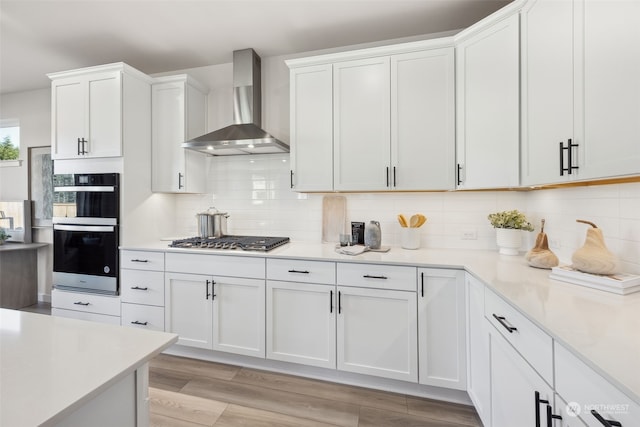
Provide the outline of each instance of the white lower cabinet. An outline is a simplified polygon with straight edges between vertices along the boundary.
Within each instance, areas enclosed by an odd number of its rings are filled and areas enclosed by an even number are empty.
[[[188,346],[217,350],[239,354],[264,357],[264,319],[265,295],[264,280],[213,276],[182,273],[165,273],[165,331],[179,334],[178,344]]]
[[[51,295],[52,315],[57,316],[119,325],[121,312],[119,296],[104,295],[87,293],[64,291],[57,289],[53,289]]]
[[[466,274],[467,316],[467,392],[480,418],[485,426],[491,426],[491,391],[489,335],[486,321],[484,319],[484,297],[485,285],[470,274]]]
[[[503,427],[524,426],[539,427],[551,425],[547,423],[547,405],[553,403],[553,390],[526,361],[490,324],[490,343],[491,401],[491,422],[493,427]]]
[[[165,331],[175,333],[180,336],[176,344],[207,349],[213,349],[213,335],[212,331],[213,321],[213,305],[210,299],[210,277],[201,275],[178,273],[165,273]]]
[[[164,302],[165,298],[164,279],[164,252],[158,252],[126,250],[122,250],[120,254],[121,262],[120,279],[121,313],[121,325],[153,330],[164,331]]]
[[[418,296],[418,342],[419,364],[419,383],[462,390],[466,390],[465,295],[464,271],[440,269],[423,268],[418,270],[419,283]]]
[[[122,303],[121,310],[121,322],[122,326],[128,326],[151,330],[164,331],[164,307],[160,306],[153,306],[138,304]]]
[[[556,391],[560,397],[570,404],[573,412],[586,425],[592,427],[613,426],[624,427],[637,426],[640,419],[640,405],[631,399],[619,390],[575,356],[562,345],[556,342],[554,346],[555,356]],[[636,372],[629,375],[637,374]]]
[[[417,382],[417,329],[416,292],[341,286],[336,288],[338,293],[337,338],[337,368],[341,370],[413,382]]]
[[[270,359],[334,369],[336,368],[336,313],[335,300],[336,296],[335,285],[327,285],[311,283],[275,281],[267,280],[267,315],[266,322],[267,342],[266,357]]]

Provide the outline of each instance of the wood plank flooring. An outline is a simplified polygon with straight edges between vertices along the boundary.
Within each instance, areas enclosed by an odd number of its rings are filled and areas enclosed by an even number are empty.
[[[240,426],[261,427],[314,427],[329,426],[362,427],[384,426],[393,427],[413,426],[434,427],[482,427],[481,423],[473,407],[344,385],[246,368],[161,354],[150,362],[150,399],[151,427],[197,427],[201,426],[232,427]]]

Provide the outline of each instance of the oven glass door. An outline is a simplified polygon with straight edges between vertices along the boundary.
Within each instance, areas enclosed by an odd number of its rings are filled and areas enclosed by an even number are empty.
[[[54,257],[53,268],[54,272],[78,274],[96,276],[117,277],[118,269],[118,231],[117,226],[101,226],[54,224]]]

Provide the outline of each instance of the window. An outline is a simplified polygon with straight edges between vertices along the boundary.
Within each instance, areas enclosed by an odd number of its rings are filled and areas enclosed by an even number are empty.
[[[4,119],[0,121],[0,161],[15,161],[19,159],[20,133],[19,123],[17,119]]]

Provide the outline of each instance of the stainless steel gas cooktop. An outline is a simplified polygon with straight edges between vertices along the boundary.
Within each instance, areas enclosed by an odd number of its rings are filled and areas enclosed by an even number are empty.
[[[193,248],[216,249],[238,249],[250,251],[259,251],[266,252],[285,244],[291,240],[287,237],[244,236],[223,236],[215,238],[207,238],[195,237],[177,240],[172,241],[169,247],[180,248]]]

